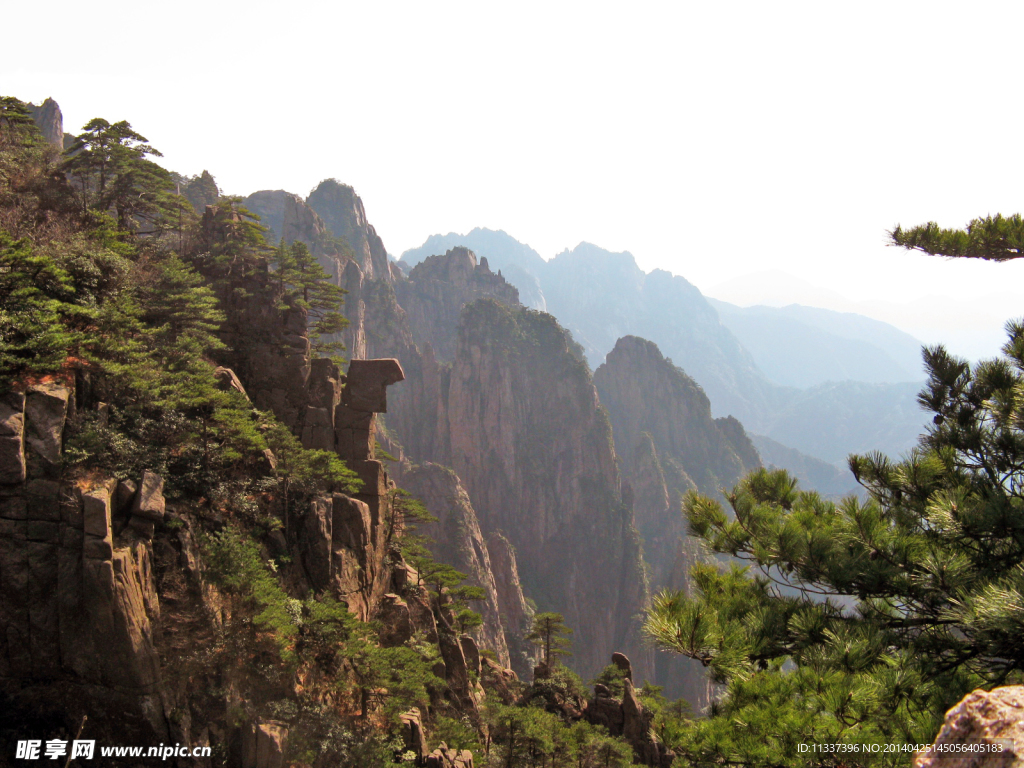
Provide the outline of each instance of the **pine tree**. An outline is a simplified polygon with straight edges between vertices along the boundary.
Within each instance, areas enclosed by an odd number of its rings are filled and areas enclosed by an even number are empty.
[[[931,222],[905,230],[899,224],[889,233],[890,244],[935,255],[958,258],[977,258],[995,261],[1013,260],[1024,256],[1024,220],[1019,213],[1008,217],[999,214],[971,220],[964,230],[941,228],[937,223]]]
[[[70,351],[82,342],[83,334],[75,329],[73,320],[86,320],[92,315],[89,310],[76,305],[74,284],[69,274],[45,254],[41,254],[25,239],[14,241],[0,229],[0,388],[4,388],[15,375],[28,370],[43,373],[57,369]]]
[[[867,501],[850,498],[837,504],[800,490],[786,472],[758,470],[728,495],[731,516],[713,499],[691,494],[683,505],[692,531],[716,552],[750,562],[754,571],[735,565],[723,572],[707,564],[692,569],[693,595],[663,593],[655,601],[645,628],[661,647],[701,661],[727,692],[708,720],[697,723],[686,737],[683,752],[698,765],[740,754],[747,765],[823,765],[823,756],[796,753],[797,743],[906,744],[931,742],[946,710],[970,690],[1021,680],[1024,673],[1024,570],[1024,446],[1024,325],[1014,322],[1003,358],[971,366],[937,347],[925,351],[930,380],[919,401],[934,413],[933,426],[910,457],[895,463],[880,455],[850,458],[851,471],[871,495]]]
[[[309,320],[309,336],[312,351],[322,356],[332,356],[344,350],[343,343],[336,341],[327,341],[328,337],[335,336],[347,327],[348,321],[339,310],[346,292],[330,281],[330,277],[304,242],[296,241],[289,246],[282,240],[277,248],[273,262],[280,285],[288,291],[287,295],[298,306],[306,310]]]
[[[691,530],[714,551],[735,559],[727,570],[701,564],[692,569],[693,592],[659,594],[648,615],[646,630],[659,646],[701,661],[724,691],[707,718],[674,730],[675,749],[696,766],[730,762],[753,766],[881,765],[905,765],[914,745],[932,741],[946,710],[971,689],[1024,681],[1024,570],[1024,363],[1024,322],[1010,322],[1003,357],[971,365],[937,346],[923,350],[929,381],[918,402],[933,414],[932,426],[912,453],[897,463],[879,454],[850,457],[850,469],[870,496],[865,502],[851,497],[837,504],[800,490],[786,472],[758,470],[727,495],[731,515],[714,500],[691,493],[683,505]],[[1003,261],[1024,256],[1024,224],[1020,216],[996,216],[973,220],[965,230],[944,230],[934,223],[890,232],[891,244],[936,255]],[[841,753],[799,752],[798,745],[842,743],[852,750]],[[897,754],[863,751],[893,743],[904,745]]]
[[[72,181],[82,210],[114,214],[119,228],[134,231],[145,225],[150,227],[147,233],[152,233],[168,222],[173,222],[176,202],[170,173],[146,157],[162,155],[125,121],[112,124],[100,117],[90,121],[68,149],[62,168]]]
[[[565,625],[564,618],[561,614],[549,612],[535,614],[532,629],[525,639],[537,642],[541,649],[543,665],[549,669],[556,663],[559,657],[566,655],[571,655],[568,649],[571,643],[567,636],[572,634],[572,630]]]
[[[203,170],[202,175],[189,178],[180,187],[180,193],[187,198],[197,213],[201,214],[205,212],[206,206],[215,204],[220,196],[220,191],[213,176],[207,170]]]

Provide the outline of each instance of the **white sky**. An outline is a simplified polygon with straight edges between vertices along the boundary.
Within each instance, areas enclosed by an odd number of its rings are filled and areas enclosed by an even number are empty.
[[[305,195],[326,176],[354,185],[390,252],[398,254],[431,235],[481,226],[505,230],[547,257],[585,240],[611,250],[630,250],[644,269],[659,267],[684,276],[710,295],[737,299],[735,279],[778,270],[854,302],[890,303],[927,298],[928,307],[956,295],[972,300],[961,321],[964,327],[998,328],[1024,289],[1024,263],[949,262],[885,247],[885,230],[931,220],[958,227],[977,215],[1021,211],[1019,62],[1024,3],[790,2],[563,3],[283,2],[69,3],[5,3],[0,93],[38,102],[49,95],[59,102],[72,133],[93,116],[127,120],[165,154],[165,166],[189,175],[208,168],[230,194],[282,188]],[[746,301],[772,301],[768,281],[746,278]],[[904,309],[925,324],[930,312]]]

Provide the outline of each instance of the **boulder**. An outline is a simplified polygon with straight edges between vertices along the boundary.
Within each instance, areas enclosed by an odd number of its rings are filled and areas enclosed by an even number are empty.
[[[381,641],[387,647],[395,647],[403,644],[412,637],[413,633],[410,610],[408,604],[396,594],[386,593],[383,597],[378,610],[377,619],[383,627]]]
[[[49,473],[58,469],[61,455],[64,424],[67,416],[71,390],[59,382],[47,382],[32,386],[26,396],[24,416],[25,422],[25,440],[27,445],[41,461],[44,472]]]
[[[155,522],[159,522],[163,520],[165,513],[165,500],[163,494],[163,488],[164,482],[163,478],[148,470],[144,470],[140,484],[131,509],[133,517],[140,517]]]
[[[239,379],[232,369],[220,366],[218,366],[214,372],[218,388],[224,391],[234,390],[249,399],[244,387]]]
[[[111,535],[111,509],[109,493],[103,487],[82,494],[83,523],[85,534],[105,539]]]
[[[978,689],[969,694],[954,707],[947,712],[944,723],[932,746],[947,749],[943,752],[923,750],[914,755],[913,768],[1011,768],[1022,764],[1024,756],[1024,686],[1005,686],[988,692]],[[987,745],[1004,751],[995,752],[958,753],[947,750],[957,745]]]

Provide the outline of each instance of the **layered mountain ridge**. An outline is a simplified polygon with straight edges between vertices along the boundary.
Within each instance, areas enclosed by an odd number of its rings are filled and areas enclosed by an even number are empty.
[[[633,335],[651,340],[704,389],[717,416],[733,415],[749,429],[814,458],[843,466],[846,456],[870,447],[897,456],[911,447],[923,428],[915,397],[920,384],[914,339],[888,325],[865,318],[809,308],[765,309],[767,320],[755,312],[709,300],[684,278],[660,270],[644,273],[629,253],[612,253],[585,242],[546,261],[537,252],[503,232],[477,228],[466,234],[433,235],[420,247],[402,253],[402,264],[416,265],[432,251],[464,245],[484,257],[522,291],[517,281],[524,272],[529,292],[539,286],[542,296],[535,296],[583,345],[592,368],[597,368],[622,336]],[[879,430],[869,405],[881,405],[891,419]],[[809,410],[815,413],[815,421],[794,426],[791,415]],[[797,340],[814,341],[810,349],[799,347]],[[847,402],[843,409],[832,411],[835,402]],[[873,335],[885,339],[883,344],[868,341]]]

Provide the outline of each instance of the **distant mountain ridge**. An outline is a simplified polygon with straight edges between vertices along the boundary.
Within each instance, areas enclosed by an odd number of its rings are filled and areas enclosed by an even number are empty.
[[[831,381],[861,381],[873,383],[894,383],[922,381],[921,342],[890,324],[860,315],[794,304],[782,308],[763,306],[741,307],[708,297],[708,302],[716,309],[722,322],[741,342],[767,377],[779,384],[805,389]]]
[[[439,252],[461,245],[470,248],[518,289],[524,305],[546,307],[584,348],[592,369],[600,366],[619,338],[630,334],[652,341],[707,392],[715,416],[734,415],[749,429],[809,455],[839,465],[850,452],[876,449],[895,456],[910,448],[924,427],[916,402],[917,377],[908,358],[913,338],[869,318],[843,318],[841,314],[812,308],[788,309],[764,317],[764,325],[773,324],[777,332],[763,335],[755,356],[743,341],[743,327],[752,323],[743,309],[721,311],[685,278],[658,269],[646,274],[628,252],[613,253],[585,242],[546,261],[533,249],[504,232],[478,228],[466,234],[434,235],[418,248],[403,252],[401,261],[411,265]],[[797,331],[814,339],[814,349],[794,363],[795,352],[787,348],[786,337]],[[884,346],[866,340],[878,326],[886,329]],[[773,371],[784,383],[768,375],[761,364],[777,360]],[[801,414],[814,413],[819,420],[812,423]]]

